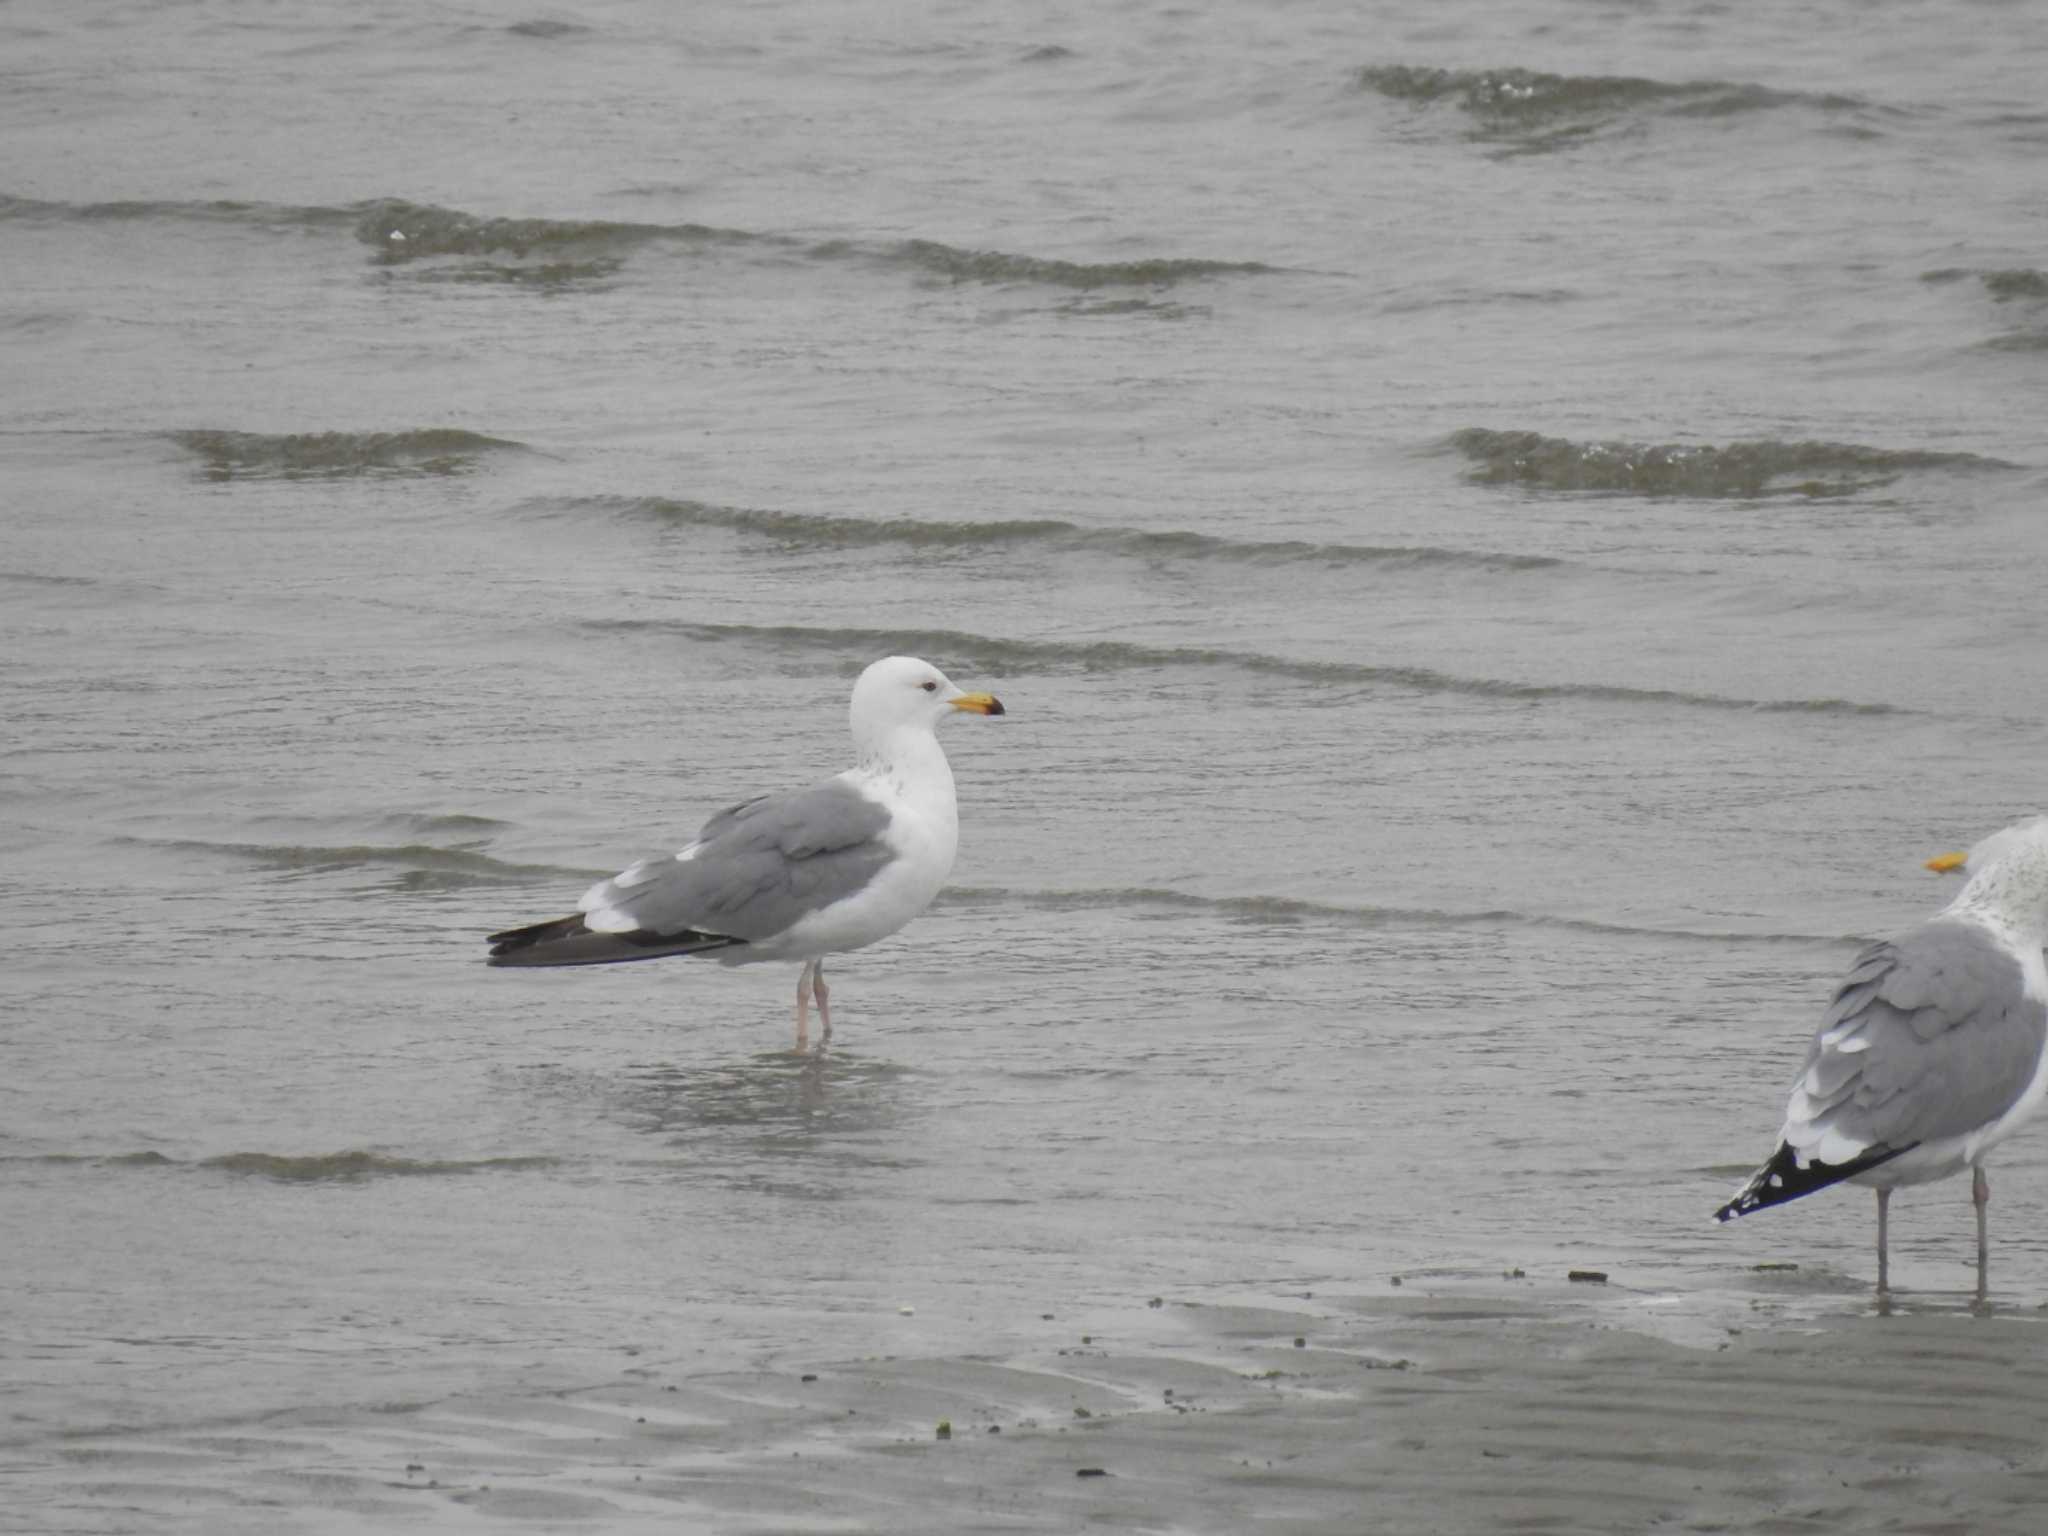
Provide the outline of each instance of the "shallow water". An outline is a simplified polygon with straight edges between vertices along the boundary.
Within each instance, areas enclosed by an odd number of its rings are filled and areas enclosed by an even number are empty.
[[[8,7],[0,16],[0,417],[7,489],[0,571],[1,1216],[9,1437],[588,1381],[630,1351],[679,1361],[968,1348],[1043,1312],[1580,1263],[1740,1310],[1764,1260],[1867,1270],[1870,1197],[1841,1192],[1717,1230],[1706,1215],[1768,1146],[1803,1039],[1856,937],[1902,927],[1949,894],[1919,863],[2040,806],[2047,319],[2039,218],[2048,24],[2024,7],[1819,5],[1785,17],[1670,5],[1223,8],[662,7],[623,0],[545,16],[392,6]],[[947,729],[964,815],[955,887],[903,935],[834,964],[837,1041],[822,1061],[786,1057],[790,970],[662,964],[544,976],[485,972],[479,935],[540,916],[737,797],[842,767],[846,689],[867,659],[905,649],[1003,696],[1009,716]],[[1995,1287],[2017,1305],[2048,1299],[2048,1160],[2031,1134],[1994,1167]],[[1893,1213],[1896,1277],[1924,1291],[1968,1284],[1970,1210],[1962,1183],[1905,1195]]]

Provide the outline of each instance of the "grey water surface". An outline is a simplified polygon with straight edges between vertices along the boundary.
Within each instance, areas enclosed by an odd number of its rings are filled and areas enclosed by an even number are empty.
[[[1047,4],[73,4],[16,0],[0,9],[0,1409],[15,1455],[72,1430],[578,1383],[639,1352],[685,1361],[976,1347],[1023,1319],[1121,1303],[1378,1285],[1406,1271],[1598,1268],[1649,1293],[1743,1301],[1761,1261],[1868,1279],[1872,1202],[1842,1190],[1718,1230],[1707,1215],[1769,1146],[1804,1039],[1857,938],[1904,926],[1953,894],[1921,861],[2047,804],[2048,10],[1992,3]],[[897,938],[836,962],[831,1052],[788,1056],[794,968],[661,963],[544,976],[486,971],[482,933],[563,912],[583,887],[741,797],[844,767],[846,693],[867,660],[920,653],[1011,711],[946,727],[964,825],[952,889]],[[2013,1306],[2048,1303],[2048,1129],[1994,1160],[1994,1289]],[[1893,1204],[1894,1280],[1935,1292],[1971,1283],[1968,1189],[1956,1181]]]

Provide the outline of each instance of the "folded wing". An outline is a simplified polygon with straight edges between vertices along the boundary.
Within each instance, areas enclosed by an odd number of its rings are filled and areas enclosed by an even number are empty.
[[[709,818],[695,841],[674,856],[647,859],[592,887],[581,900],[579,915],[490,935],[492,965],[548,966],[610,963],[710,951],[776,938],[807,916],[863,890],[894,856],[884,836],[890,813],[843,777],[801,791],[742,802]]]

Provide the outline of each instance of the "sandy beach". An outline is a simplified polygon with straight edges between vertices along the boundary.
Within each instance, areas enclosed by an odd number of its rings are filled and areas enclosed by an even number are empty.
[[[732,1532],[1392,1531],[2036,1532],[2048,1486],[2048,1339],[2039,1308],[1970,1315],[1960,1296],[1904,1297],[1891,1316],[1876,1316],[1852,1279],[1792,1272],[1752,1276],[1748,1294],[1702,1299],[1541,1278],[1412,1277],[1364,1292],[1231,1307],[1138,1300],[1073,1320],[1038,1319],[1046,1343],[985,1353],[775,1362],[756,1369],[696,1373],[642,1357],[611,1381],[563,1391],[282,1413],[163,1432],[76,1430],[6,1450],[10,1532],[633,1530]]]

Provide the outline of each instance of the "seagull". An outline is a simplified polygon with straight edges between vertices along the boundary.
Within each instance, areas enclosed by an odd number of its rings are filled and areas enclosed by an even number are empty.
[[[867,666],[854,686],[849,713],[857,766],[805,789],[743,801],[710,817],[690,843],[674,855],[646,858],[586,891],[575,915],[491,934],[489,965],[545,967],[602,964],[711,953],[726,965],[789,959],[802,961],[795,1001],[796,1052],[808,1050],[807,1005],[815,1000],[825,1042],[832,1036],[823,957],[872,944],[898,930],[930,904],[953,866],[959,836],[953,774],[934,733],[938,722],[957,713],[1000,717],[1006,709],[990,692],[966,693],[925,660],[894,655]]]
[[[1977,1229],[1977,1304],[1987,1301],[1986,1154],[2036,1113],[2048,1091],[2048,971],[2041,951],[2048,938],[2048,816],[2005,828],[1963,855],[1943,855],[1929,867],[1974,871],[1960,894],[1940,912],[1891,940],[1866,946],[1842,981],[1816,1033],[1788,1104],[1778,1148],[1715,1217],[1722,1222],[1847,1180],[1875,1188],[1877,1201],[1877,1295],[1888,1297],[1887,1206],[1894,1187],[1934,1181],[1970,1168]]]

